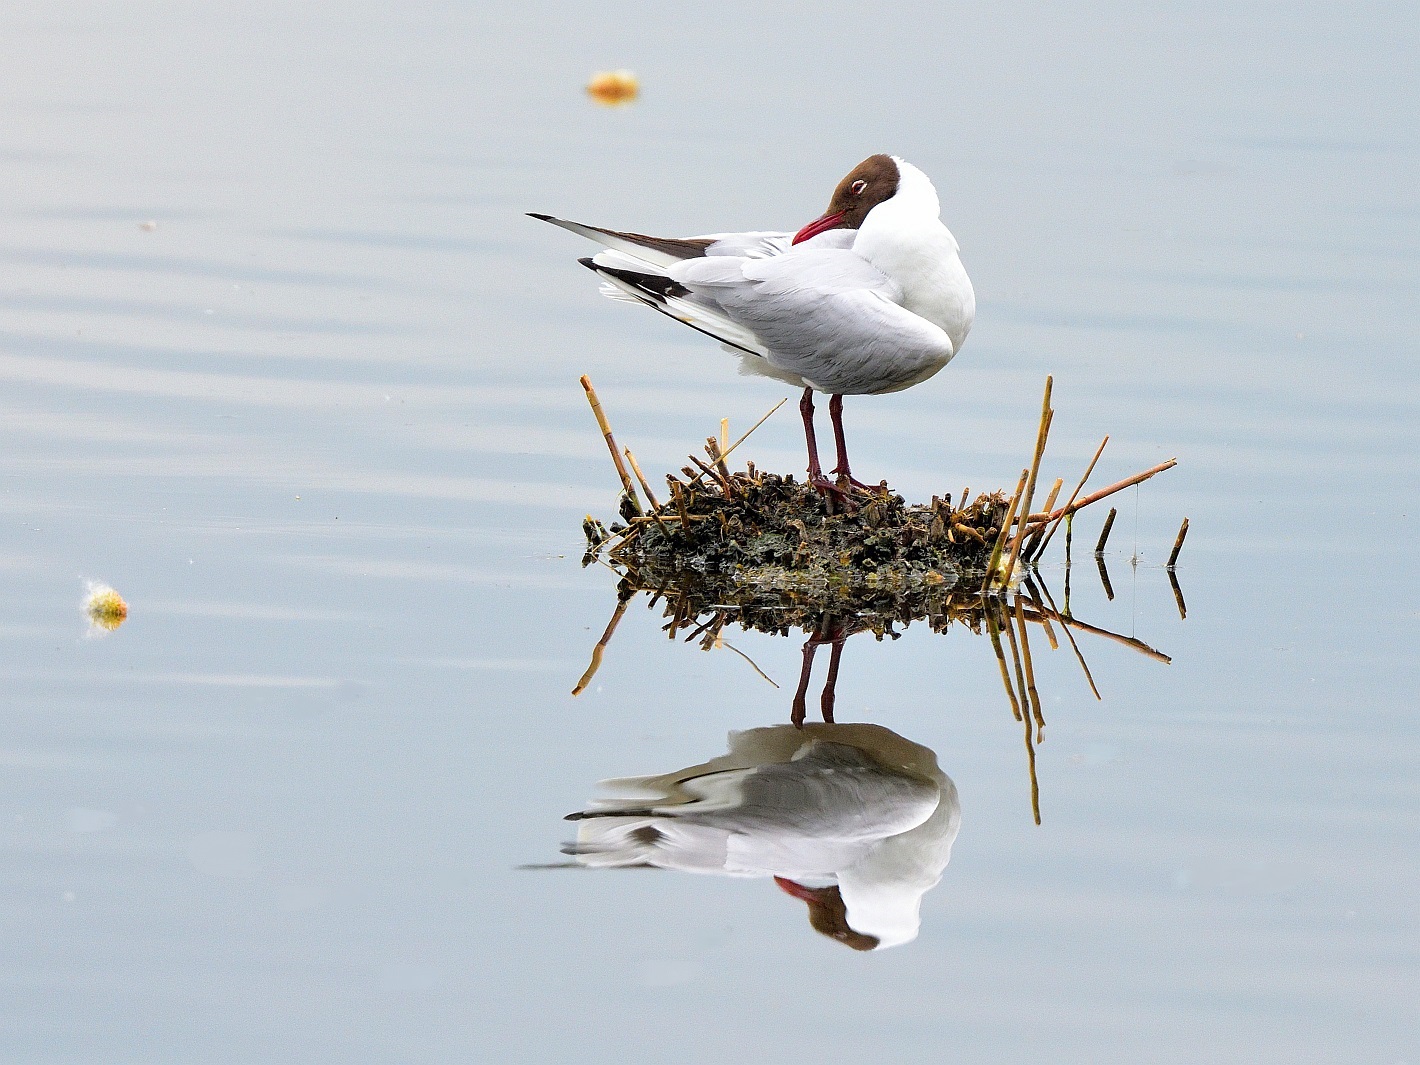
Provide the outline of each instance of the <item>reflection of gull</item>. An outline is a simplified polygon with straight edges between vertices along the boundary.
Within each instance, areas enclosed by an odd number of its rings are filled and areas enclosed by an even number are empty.
[[[960,812],[955,785],[938,767],[934,753],[879,726],[867,724],[776,726],[731,733],[729,754],[675,773],[604,782],[624,797],[598,801],[568,818],[580,822],[577,842],[565,849],[589,867],[650,866],[735,876],[774,876],[785,891],[808,902],[814,928],[859,950],[898,945],[917,937],[921,897],[939,881],[959,828]]]

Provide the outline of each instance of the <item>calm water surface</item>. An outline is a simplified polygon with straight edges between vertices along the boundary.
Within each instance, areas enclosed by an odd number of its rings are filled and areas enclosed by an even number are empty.
[[[0,743],[0,1048],[12,1062],[295,1062],[908,1060],[1114,1062],[1417,1062],[1417,575],[1415,564],[1418,88],[1414,18],[1401,6],[1132,5],[801,7],[546,6],[517,16],[471,5],[3,5],[7,50],[0,143],[0,620],[4,705]],[[1056,418],[1043,475],[1074,480],[1106,431],[1100,485],[1177,454],[1179,468],[1118,499],[1109,601],[1089,563],[1071,573],[1075,614],[1162,650],[1171,664],[1077,633],[1104,699],[1095,701],[1070,651],[1031,636],[1047,729],[1035,756],[1042,824],[1034,823],[1026,752],[988,639],[961,627],[845,643],[837,719],[875,724],[931,757],[958,794],[960,827],[910,943],[861,953],[830,940],[768,878],[555,868],[601,778],[667,773],[726,755],[726,733],[786,723],[803,639],[729,632],[778,690],[737,654],[664,639],[659,610],[630,607],[588,692],[569,695],[615,605],[615,575],[580,563],[582,514],[614,512],[616,486],[576,379],[591,374],[620,435],[650,472],[671,469],[726,416],[737,435],[783,395],[690,331],[600,299],[571,236],[522,217],[531,209],[656,233],[795,227],[818,215],[841,173],[872,151],[900,152],[934,177],[980,296],[978,323],[960,358],[924,387],[847,404],[857,470],[915,497],[1011,484],[1029,453],[1044,375],[1054,373]],[[644,80],[637,106],[597,110],[580,92],[591,70],[625,65]],[[781,412],[745,448],[763,469],[799,469],[797,419]],[[117,633],[89,635],[79,603],[97,579],[119,588],[133,613]],[[1161,563],[1185,514],[1182,620]],[[1042,571],[1058,599],[1065,575],[1055,546]]]

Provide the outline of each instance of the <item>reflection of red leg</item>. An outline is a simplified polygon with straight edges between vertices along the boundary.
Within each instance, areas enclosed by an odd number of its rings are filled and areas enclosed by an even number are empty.
[[[802,728],[806,715],[806,693],[811,674],[815,654],[819,643],[815,634],[806,641],[803,648],[803,660],[798,687],[792,705],[791,722],[795,728]]]
[[[821,709],[823,720],[828,723],[834,723],[834,708],[836,697],[836,684],[841,657],[846,637],[839,637],[833,641],[829,667],[821,699]]]
[[[843,399],[840,393],[831,396],[829,408],[835,439],[837,458],[837,467],[831,472],[837,475],[839,489],[845,489],[850,485],[864,490],[871,491],[879,487],[864,484],[852,477],[846,450],[846,444],[842,420]]]
[[[832,502],[835,498],[846,503],[848,497],[839,487],[823,475],[818,455],[814,425],[814,407],[812,399],[812,387],[806,387],[800,402],[800,409],[804,427],[808,452],[808,481],[811,486],[830,501],[830,511]]]

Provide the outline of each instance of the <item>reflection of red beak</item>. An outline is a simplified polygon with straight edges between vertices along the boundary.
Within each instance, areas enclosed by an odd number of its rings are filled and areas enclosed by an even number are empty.
[[[786,878],[775,876],[773,881],[787,894],[806,902],[813,902],[820,901],[820,891],[806,887]]]
[[[835,212],[826,214],[805,226],[794,237],[791,244],[797,244],[821,233],[836,227],[843,221],[844,212]]]

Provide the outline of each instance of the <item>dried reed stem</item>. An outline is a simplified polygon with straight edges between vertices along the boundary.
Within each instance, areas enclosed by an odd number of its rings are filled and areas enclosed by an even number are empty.
[[[1060,526],[1070,512],[1070,508],[1076,500],[1094,469],[1109,440],[1106,434],[1076,487],[1068,499],[1063,509],[1064,513],[1050,525],[1043,541],[1033,556],[1037,556],[1043,553]],[[1050,511],[1050,504],[1047,504],[1045,510]]]
[[[1165,462],[1113,484],[1079,500],[1071,506],[1052,513],[1031,514],[1023,520],[1028,524],[1052,521],[1064,514],[1072,514],[1098,501],[1126,488],[1133,486],[1175,466],[1178,462],[1175,457]]]
[[[1042,547],[1042,540],[1047,531],[1047,526],[1038,526],[1030,536],[1021,552],[1022,560],[1028,563],[1034,559]],[[1053,485],[1044,505],[1044,509],[1048,512],[1053,506],[1063,484],[1063,479],[1057,478]]]
[[[721,459],[727,459],[732,452],[742,444],[787,401],[788,396],[781,400],[763,416],[748,430],[731,445],[722,452]],[[694,474],[691,483],[698,480],[704,474]]]
[[[625,492],[632,503],[635,513],[641,515],[642,509],[632,479],[623,462],[612,432],[596,392],[588,376],[582,375],[580,382],[586,393],[598,425],[602,432]]]
[[[681,485],[673,476],[668,474],[667,482],[677,509],[682,528],[686,531],[690,530],[690,520],[684,500]]]
[[[1183,520],[1166,565],[1166,568],[1171,571],[1174,569],[1177,559],[1182,547],[1189,528],[1189,520],[1186,516]]]
[[[989,559],[985,577],[981,589],[983,593],[989,590],[996,577],[1004,545],[1028,478],[1029,470],[1023,469],[1018,485],[1005,514]]]
[[[1099,538],[1095,547],[1095,555],[1100,556],[1103,552],[1117,514],[1117,509],[1112,507],[1103,526]]]
[[[1039,465],[1044,453],[1050,427],[1054,413],[1049,404],[1053,387],[1053,376],[1047,375],[1042,404],[1041,420],[1022,507],[1021,514],[1028,515],[1033,497]],[[1013,542],[1005,571],[1008,575],[1013,572],[1022,548],[1027,528],[1026,522],[1022,521],[1018,533]]]
[[[634,455],[630,449],[626,447],[625,456],[645,494],[651,508],[651,516],[665,533],[669,533],[669,528],[664,521],[661,515],[661,506],[650,488],[648,483],[641,470]]]

